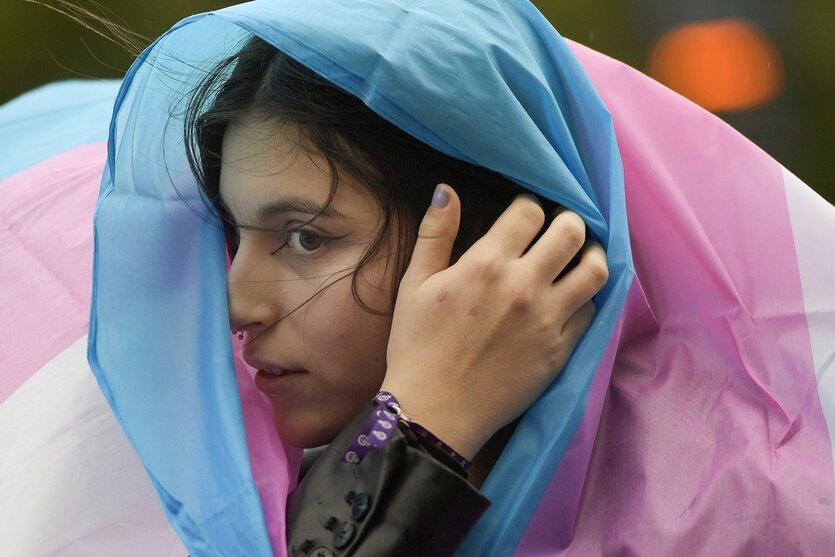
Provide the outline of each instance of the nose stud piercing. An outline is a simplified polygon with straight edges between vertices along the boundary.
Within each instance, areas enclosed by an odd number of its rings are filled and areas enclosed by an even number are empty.
[[[244,337],[244,327],[242,326],[237,332],[237,336],[239,340],[243,341]]]

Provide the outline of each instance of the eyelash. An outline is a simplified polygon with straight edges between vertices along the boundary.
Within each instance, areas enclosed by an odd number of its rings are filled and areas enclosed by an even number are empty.
[[[278,248],[271,252],[273,256],[286,247],[289,247],[296,255],[305,256],[309,256],[314,254],[319,251],[333,241],[344,238],[344,236],[338,237],[326,236],[304,228],[294,228],[283,231],[284,239],[283,243]],[[306,250],[299,242],[303,239],[318,241],[318,245],[315,249]]]
[[[337,236],[328,236],[303,227],[296,227],[292,228],[282,229],[268,231],[274,234],[281,236],[283,240],[280,246],[270,252],[271,256],[278,254],[283,248],[288,247],[293,251],[292,255],[303,257],[308,257],[316,255],[320,250],[332,242],[345,238],[348,234]],[[234,259],[240,244],[240,230],[237,225],[230,223],[231,224],[226,231],[226,237],[228,249],[231,257]],[[302,247],[294,248],[291,244],[293,236],[298,237],[304,235],[309,239],[318,240],[319,244],[314,250],[306,250]]]

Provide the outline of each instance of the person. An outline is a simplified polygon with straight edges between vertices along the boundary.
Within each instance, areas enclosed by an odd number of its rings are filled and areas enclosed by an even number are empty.
[[[587,340],[609,336],[616,303],[625,296],[624,253],[629,238],[608,228],[609,211],[621,211],[622,198],[607,192],[619,178],[599,163],[614,143],[576,144],[566,129],[612,131],[592,110],[561,121],[557,104],[543,123],[530,120],[542,100],[492,94],[490,82],[509,83],[493,64],[472,63],[471,55],[451,59],[487,74],[467,81],[484,88],[482,104],[496,109],[475,119],[451,106],[446,109],[408,85],[425,70],[398,64],[375,72],[367,54],[381,48],[373,22],[405,8],[397,0],[360,9],[324,2],[331,15],[312,20],[310,5],[256,3],[227,9],[222,16],[177,28],[136,60],[117,101],[105,182],[98,207],[89,353],[91,367],[155,484],[173,525],[193,554],[208,546],[220,554],[309,553],[319,549],[361,554],[410,552],[435,555],[454,553],[476,525],[515,515],[505,511],[517,481],[543,484],[557,452],[526,477],[509,471],[511,460],[532,446],[565,443],[572,435],[601,352]],[[418,34],[451,25],[469,11],[491,15],[491,3],[457,2],[421,14],[409,27]],[[295,489],[297,449],[328,445]],[[467,139],[446,145],[421,128],[435,117]],[[490,25],[478,25],[454,41],[479,45]],[[546,24],[539,12],[514,5],[508,12]],[[365,447],[386,424],[394,426],[379,448]],[[338,13],[369,30],[338,28]],[[416,64],[436,64],[420,57],[420,43],[408,40]],[[237,382],[229,374],[230,350],[240,359]],[[410,96],[387,108],[376,103],[408,91]],[[597,304],[609,318],[590,328]],[[518,66],[533,69],[540,62],[519,56]],[[358,500],[369,515],[351,518]],[[222,323],[234,342],[216,337]],[[277,34],[266,29],[279,21],[284,30]],[[180,418],[170,420],[172,396]],[[242,18],[227,29],[225,17]],[[200,37],[226,37],[210,44]],[[468,90],[455,85],[445,95]],[[614,287],[606,278],[616,268]],[[536,425],[547,414],[550,426]]]
[[[486,500],[454,481],[456,468],[476,486],[481,486],[512,431],[512,424],[557,375],[592,320],[592,298],[607,281],[605,252],[597,241],[585,242],[584,223],[576,214],[539,201],[501,175],[442,154],[391,125],[360,102],[258,37],[209,72],[189,102],[185,122],[189,159],[205,198],[224,225],[231,262],[227,278],[231,329],[242,338],[244,360],[256,371],[255,384],[270,399],[279,436],[293,446],[310,448],[328,444],[366,411],[378,391],[394,394],[409,424],[402,433],[424,435],[411,449],[444,461],[451,470],[390,449],[381,462],[338,462],[346,446],[325,450],[313,469],[291,496],[288,542],[292,553],[329,544],[330,533],[320,518],[330,512],[351,534],[336,545],[350,555],[404,555],[407,547],[416,555],[450,555],[484,509]],[[343,496],[366,491],[367,520],[351,521]],[[363,419],[340,437],[354,439]],[[443,507],[451,520],[436,520]],[[433,490],[418,487],[427,483],[440,486]],[[384,476],[380,466],[396,470]]]

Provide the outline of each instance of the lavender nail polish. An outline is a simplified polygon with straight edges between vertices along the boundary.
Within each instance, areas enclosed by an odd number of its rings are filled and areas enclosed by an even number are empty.
[[[435,188],[431,203],[431,206],[437,208],[441,208],[447,205],[449,198],[449,193],[446,187],[442,184],[438,184]]]

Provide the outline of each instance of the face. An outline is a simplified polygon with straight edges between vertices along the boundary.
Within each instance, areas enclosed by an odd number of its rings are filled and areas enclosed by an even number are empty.
[[[244,329],[244,359],[257,370],[255,385],[267,395],[274,409],[276,429],[287,443],[305,448],[330,442],[371,399],[383,381],[390,317],[369,313],[358,304],[352,293],[352,280],[357,262],[377,235],[382,215],[376,199],[357,180],[341,174],[335,198],[327,205],[332,179],[325,158],[299,149],[269,122],[253,121],[232,125],[225,133],[219,191],[238,228],[241,241],[228,273],[228,293],[232,330]],[[378,258],[356,273],[359,298],[372,309],[388,313],[391,309],[390,270],[384,258]]]

